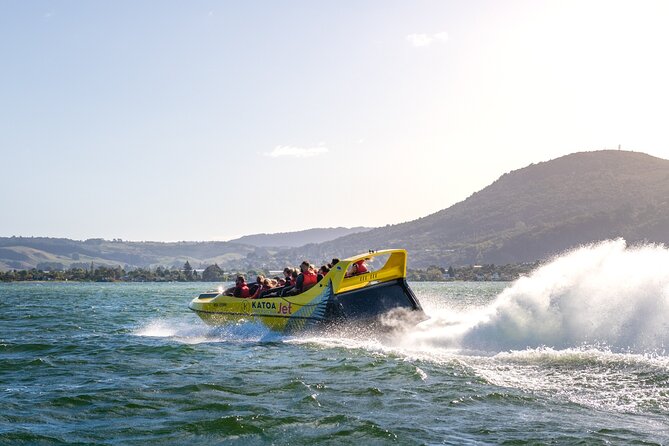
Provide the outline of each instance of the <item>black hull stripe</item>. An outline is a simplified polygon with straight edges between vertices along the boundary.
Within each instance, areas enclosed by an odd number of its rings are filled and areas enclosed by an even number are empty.
[[[294,319],[314,320],[317,321],[323,320],[325,319],[310,317],[290,316],[262,314],[253,314],[233,312],[220,312],[201,310],[190,308],[192,312],[193,311],[197,313],[202,313],[216,315],[236,316],[255,317],[269,317],[273,318]]]

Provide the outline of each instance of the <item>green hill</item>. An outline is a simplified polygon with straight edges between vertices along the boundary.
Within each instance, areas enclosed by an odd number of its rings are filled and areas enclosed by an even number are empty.
[[[53,269],[91,263],[113,266],[182,266],[187,259],[195,268],[217,263],[223,268],[245,270],[257,267],[280,269],[287,265],[297,265],[304,257],[317,263],[374,249],[399,247],[408,249],[411,267],[462,265],[478,263],[514,263],[535,261],[583,243],[621,237],[632,243],[646,241],[669,244],[669,161],[641,153],[622,151],[599,151],[577,153],[526,167],[503,175],[495,182],[461,202],[431,215],[412,221],[343,236],[330,241],[293,248],[271,247],[267,244],[295,246],[313,236],[333,236],[318,230],[279,234],[250,236],[228,242],[184,242],[172,243],[108,241],[96,238],[83,241],[54,238],[26,237],[0,237],[0,269],[27,269],[41,265]]]
[[[577,153],[527,167],[502,175],[497,181],[463,201],[436,213],[416,220],[339,238],[331,242],[283,252],[283,257],[296,260],[303,256],[318,262],[336,255],[344,256],[366,250],[388,247],[403,247],[409,250],[412,266],[484,263],[511,263],[538,260],[577,245],[599,240],[621,237],[632,243],[643,241],[669,243],[669,161],[640,153],[624,151],[598,151]]]

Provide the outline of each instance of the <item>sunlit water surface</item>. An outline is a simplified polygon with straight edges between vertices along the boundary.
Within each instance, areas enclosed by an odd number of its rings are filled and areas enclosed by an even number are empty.
[[[186,308],[190,298],[213,284],[124,284],[32,283],[0,284],[0,444],[306,444],[669,444],[669,316],[669,251],[662,247],[626,248],[622,240],[584,248],[558,257],[528,277],[514,283],[411,283],[430,319],[412,327],[388,318],[393,329],[382,335],[356,332],[281,336],[252,323],[216,328],[207,327]]]

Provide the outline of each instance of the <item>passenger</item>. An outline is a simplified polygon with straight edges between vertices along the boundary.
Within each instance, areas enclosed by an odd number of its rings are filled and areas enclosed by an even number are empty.
[[[265,280],[265,276],[261,274],[257,276],[256,282],[250,285],[249,286],[249,292],[251,296],[255,295],[257,291],[261,288],[264,280]]]
[[[313,268],[308,261],[304,260],[300,265],[301,273],[297,276],[295,288],[298,294],[306,291],[312,287],[317,283],[317,275]]]
[[[293,269],[293,268],[286,267],[283,271],[284,277],[286,282],[289,283],[290,281]]]
[[[255,299],[261,297],[265,297],[264,294],[266,294],[271,291],[274,287],[272,283],[272,280],[266,277],[263,281],[262,285],[259,287],[251,298]]]
[[[296,269],[290,268],[285,268],[290,271],[286,277],[286,282],[283,288],[277,292],[279,296],[287,296],[297,294],[296,286],[297,280],[299,275]]]
[[[337,258],[333,258],[330,263],[329,266],[331,270],[340,260]]]
[[[235,297],[244,298],[248,298],[250,295],[249,288],[245,281],[244,277],[240,275],[236,279],[235,286],[226,290],[225,295],[231,295]]]
[[[329,269],[327,265],[323,265],[319,270],[317,276],[317,281],[320,282],[328,273],[330,269]]]
[[[278,281],[278,286],[280,287],[284,287],[286,284],[286,280],[283,278],[279,278]]]

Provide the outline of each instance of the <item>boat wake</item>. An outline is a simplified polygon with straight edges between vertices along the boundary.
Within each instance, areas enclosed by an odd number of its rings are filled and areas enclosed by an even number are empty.
[[[664,355],[669,343],[669,250],[663,246],[651,245],[628,247],[624,240],[615,240],[581,247],[555,258],[538,269],[528,277],[521,278],[506,289],[487,307],[467,312],[451,313],[447,310],[441,310],[430,319],[405,334],[401,343],[414,349],[441,347],[494,353],[503,351],[543,347],[561,349],[590,346],[617,352],[648,353]]]
[[[530,276],[519,279],[502,292],[489,305],[462,309],[444,306],[444,296],[419,296],[429,319],[420,323],[406,322],[406,316],[400,312],[388,315],[383,322],[389,329],[374,337],[365,332],[347,331],[331,336],[302,339],[358,347],[366,344],[372,349],[381,348],[422,355],[462,354],[477,356],[491,356],[504,352],[527,350],[587,350],[594,349],[605,352],[663,356],[669,354],[669,249],[660,245],[627,246],[624,240],[619,239],[580,247],[556,257],[533,272]]]
[[[281,335],[270,330],[261,323],[242,321],[232,324],[215,327],[208,326],[198,321],[196,323],[183,321],[182,319],[158,319],[149,322],[133,331],[134,335],[142,337],[165,338],[178,342],[188,344],[194,344],[220,342],[235,343],[276,342],[282,339]]]
[[[666,394],[669,373],[669,249],[659,245],[627,246],[624,240],[614,240],[581,247],[558,256],[504,290],[488,305],[452,308],[444,307],[445,296],[418,296],[430,319],[416,325],[403,323],[389,316],[385,322],[393,330],[374,336],[364,333],[347,332],[340,336],[306,337],[289,342],[312,343],[333,348],[354,348],[399,357],[420,365],[428,380],[432,373],[442,374],[442,367],[454,367],[497,387],[513,388],[594,408],[625,412],[668,414],[669,410]]]

